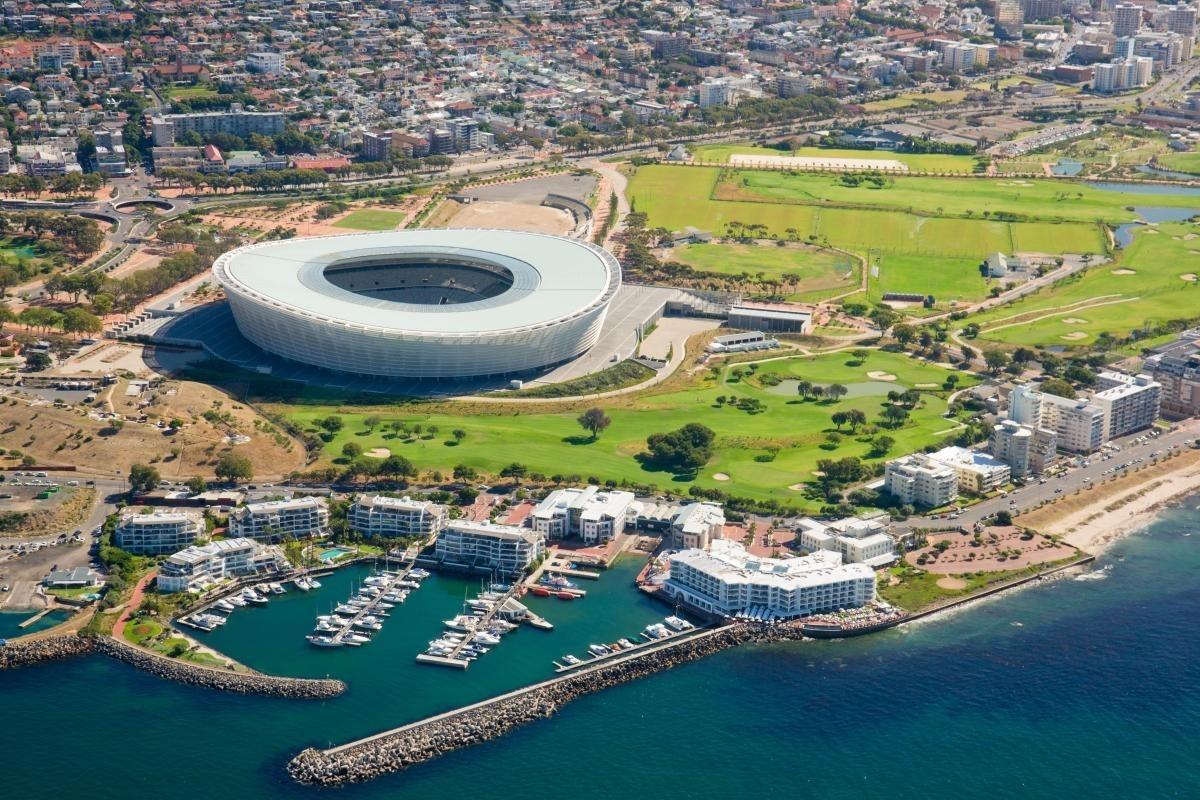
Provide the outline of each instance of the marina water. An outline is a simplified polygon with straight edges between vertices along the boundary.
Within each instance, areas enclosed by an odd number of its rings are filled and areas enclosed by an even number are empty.
[[[757,797],[914,798],[983,793],[990,797],[1200,797],[1200,759],[1191,740],[1200,725],[1200,647],[1195,621],[1200,617],[1200,496],[1112,548],[1090,572],[1011,593],[912,627],[856,640],[749,647],[727,652],[635,683],[582,698],[552,719],[380,781],[336,791],[345,798],[514,798],[546,793],[584,799],[634,795],[667,798]],[[556,624],[555,632],[520,629],[464,672],[416,665],[412,658],[479,584],[438,575],[394,610],[376,640],[361,648],[317,650],[302,639],[316,615],[347,595],[366,571],[353,569],[325,579],[322,591],[273,599],[268,608],[242,609],[205,641],[263,671],[294,675],[340,677],[351,686],[346,696],[322,703],[235,696],[164,682],[109,659],[93,657],[0,674],[0,717],[10,722],[0,756],[5,797],[126,798],[136,796],[309,798],[331,793],[290,784],[283,764],[303,746],[338,743],[550,676],[551,659],[635,632],[666,612],[629,588],[638,564],[628,560],[587,586],[588,598],[573,602],[531,599],[534,609]]]

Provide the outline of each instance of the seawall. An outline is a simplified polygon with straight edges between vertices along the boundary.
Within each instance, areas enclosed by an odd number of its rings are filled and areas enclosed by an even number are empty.
[[[73,657],[86,654],[93,651],[92,641],[73,635],[63,635],[24,641],[12,642],[0,648],[0,670],[20,668],[47,661]]]
[[[288,763],[288,773],[299,783],[328,786],[364,781],[436,758],[443,754],[501,736],[520,726],[550,716],[576,698],[658,672],[747,642],[802,638],[798,628],[790,626],[758,628],[737,624],[709,631],[620,659],[585,669],[450,712],[327,750],[305,749]]]

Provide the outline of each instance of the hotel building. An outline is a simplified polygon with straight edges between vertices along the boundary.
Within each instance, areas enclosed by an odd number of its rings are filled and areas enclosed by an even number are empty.
[[[1150,376],[1143,374],[1134,376],[1112,371],[1103,371],[1097,374],[1099,390],[1093,395],[1092,401],[1104,411],[1106,440],[1116,438],[1149,428],[1158,418],[1161,404],[1162,386]]]
[[[596,485],[583,488],[567,488],[551,492],[534,510],[531,515],[532,529],[550,539],[560,539],[570,536],[579,536],[586,544],[598,544],[607,542],[624,531],[635,495],[624,491],[601,491]]]
[[[515,526],[457,520],[449,523],[438,535],[435,548],[435,557],[441,562],[456,566],[497,571],[503,574],[514,574],[522,572],[544,556],[545,550],[545,538],[542,534]]]
[[[205,529],[204,522],[199,512],[178,510],[174,511],[157,511],[145,514],[130,513],[123,516],[116,527],[114,539],[116,546],[129,552],[142,555],[160,555],[173,553],[193,544]]]
[[[388,538],[415,536],[427,537],[441,530],[446,520],[446,512],[443,506],[427,501],[413,500],[408,497],[398,498],[379,495],[359,497],[348,509],[347,518],[350,528],[365,536],[380,536]]]
[[[710,503],[690,503],[678,509],[671,517],[670,528],[671,541],[673,546],[681,549],[706,548],[712,540],[719,540],[726,520],[721,506]]]
[[[966,448],[950,446],[930,454],[929,458],[951,469],[956,473],[958,491],[981,495],[999,488],[1010,481],[1011,471],[1008,464],[986,453],[977,452]]]
[[[888,462],[886,466],[884,488],[904,504],[940,507],[953,501],[958,491],[958,476],[954,470],[924,454],[913,454]]]
[[[249,538],[234,538],[216,541],[206,545],[189,547],[168,557],[160,566],[157,582],[158,591],[170,593],[188,591],[199,591],[225,578],[283,571],[288,565],[279,547],[262,545]]]
[[[701,611],[720,616],[733,616],[750,611],[765,611],[769,616],[783,619],[866,605],[875,599],[875,573],[866,564],[843,564],[839,553],[822,550],[808,556],[780,559],[762,558],[751,555],[738,541],[714,540],[707,550],[691,549],[670,556],[670,575],[662,586],[666,595]]]
[[[323,535],[328,528],[329,514],[325,499],[314,497],[301,497],[292,499],[251,503],[237,509],[230,515],[229,522],[230,535],[263,541],[277,542],[284,538],[293,538],[297,539]]]
[[[828,551],[839,553],[845,563],[860,563],[875,568],[891,563],[897,558],[894,540],[886,532],[887,526],[879,520],[865,520],[851,517],[829,523],[822,523],[810,518],[799,519],[796,531],[801,548],[809,552]]]

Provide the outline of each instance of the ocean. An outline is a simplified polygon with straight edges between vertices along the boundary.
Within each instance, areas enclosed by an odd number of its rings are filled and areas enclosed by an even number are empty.
[[[574,603],[546,599],[535,609],[556,624],[556,631],[519,630],[464,672],[415,665],[413,656],[476,587],[468,581],[436,576],[392,615],[376,642],[357,650],[315,650],[301,638],[315,615],[349,593],[355,572],[327,578],[322,592],[276,599],[265,609],[244,609],[204,640],[264,672],[345,678],[351,688],[342,698],[318,703],[235,696],[164,682],[107,658],[89,657],[0,674],[0,792],[5,798],[170,796],[201,800],[232,797],[513,798],[542,794],[585,800],[637,795],[664,798],[800,797],[913,799],[978,793],[993,798],[1200,797],[1200,756],[1192,740],[1200,725],[1200,651],[1196,622],[1200,617],[1200,498],[1194,498],[1141,532],[1115,544],[1090,571],[1010,593],[909,627],[855,640],[744,647],[578,700],[557,716],[486,744],[371,783],[333,791],[294,786],[283,771],[289,756],[306,746],[341,742],[551,675],[550,659],[635,632],[665,612],[627,587],[636,563],[621,564]]]

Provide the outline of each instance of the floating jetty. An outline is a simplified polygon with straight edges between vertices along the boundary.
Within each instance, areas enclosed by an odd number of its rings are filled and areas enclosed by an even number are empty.
[[[368,640],[363,631],[379,629],[379,617],[388,615],[381,604],[389,602],[386,598],[393,596],[392,592],[406,592],[419,587],[418,577],[423,579],[429,574],[410,565],[398,572],[385,571],[368,579],[370,585],[375,591],[373,596],[357,605],[353,614],[341,615],[336,631],[321,631],[307,636],[308,641],[318,647],[339,647],[349,645],[359,645]]]
[[[499,636],[515,627],[508,620],[531,621],[531,612],[515,598],[522,587],[518,584],[513,584],[502,593],[487,599],[485,592],[486,607],[484,613],[473,615],[461,614],[455,621],[465,617],[472,622],[451,630],[463,632],[453,634],[460,637],[453,644],[438,646],[438,642],[431,643],[429,650],[415,656],[418,663],[455,668],[465,670],[481,653],[479,643],[474,640],[479,632],[489,632],[490,628],[507,624],[507,628],[497,633],[495,642],[488,645],[493,646],[499,645]],[[540,622],[550,625],[539,617]]]

